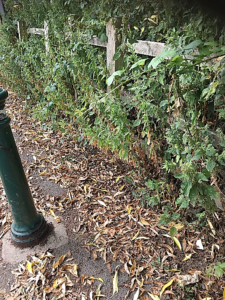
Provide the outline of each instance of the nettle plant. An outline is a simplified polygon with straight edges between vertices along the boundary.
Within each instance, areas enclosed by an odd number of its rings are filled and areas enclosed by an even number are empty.
[[[220,56],[224,55],[225,47],[216,47],[215,43],[205,43],[197,40],[187,45],[174,49],[169,47],[158,57],[154,58],[150,61],[146,59],[142,59],[120,71],[116,72],[108,78],[108,85],[115,83],[113,91],[117,95],[124,87],[130,95],[128,100],[122,101],[120,96],[120,110],[125,112],[126,119],[122,127],[133,128],[133,132],[129,136],[131,141],[135,142],[135,137],[139,136],[142,141],[142,146],[146,146],[146,154],[151,162],[154,158],[154,153],[158,147],[158,153],[162,160],[164,168],[168,173],[172,173],[181,183],[180,194],[175,203],[182,209],[198,206],[202,206],[207,210],[213,212],[216,208],[214,200],[219,199],[217,177],[223,169],[225,164],[224,158],[225,154],[224,129],[224,88],[224,75],[225,59]],[[156,193],[149,192],[153,195],[148,197],[142,189],[140,194],[146,199],[146,203],[153,206],[160,203],[161,197]],[[114,97],[113,101],[110,95],[99,101],[117,102]],[[149,187],[149,181],[146,185],[152,190],[153,184],[159,190],[157,181],[152,181]],[[163,218],[165,222],[169,221],[168,209],[164,208],[168,216]],[[128,114],[133,111],[133,118]],[[121,124],[117,131],[121,132]]]

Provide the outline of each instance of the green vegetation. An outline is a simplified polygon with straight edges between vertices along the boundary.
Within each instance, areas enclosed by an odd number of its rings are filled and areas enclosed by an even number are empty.
[[[134,195],[141,199],[143,205],[150,206],[158,205],[163,208],[162,223],[178,219],[183,210],[200,206],[213,213],[216,207],[214,201],[219,198],[219,178],[224,174],[225,158],[225,109],[224,91],[225,87],[224,30],[217,22],[183,7],[178,9],[172,4],[168,7],[167,1],[105,1],[95,4],[91,1],[44,1],[32,1],[24,0],[15,5],[13,1],[7,1],[8,15],[0,29],[1,50],[0,55],[0,80],[9,84],[18,93],[26,99],[27,110],[44,123],[51,120],[51,126],[55,129],[59,128],[66,134],[69,127],[79,124],[80,136],[85,136],[90,142],[102,148],[112,150],[121,158],[143,167],[147,186],[141,190],[135,190]],[[124,67],[110,76],[106,66],[106,54],[103,48],[90,46],[86,43],[94,33],[103,41],[107,40],[105,26],[110,17],[122,17],[122,27],[117,29],[121,44],[113,58],[124,57]],[[44,38],[40,36],[30,35],[27,41],[17,41],[17,20],[25,21],[27,27],[44,27],[44,20],[49,20],[49,37],[50,51],[46,56]],[[159,57],[153,58],[137,55],[127,41],[131,44],[138,39],[164,42],[169,46]],[[171,202],[180,209],[178,214],[173,212]],[[106,93],[107,85],[111,87],[110,93]],[[161,205],[165,197],[170,200]]]

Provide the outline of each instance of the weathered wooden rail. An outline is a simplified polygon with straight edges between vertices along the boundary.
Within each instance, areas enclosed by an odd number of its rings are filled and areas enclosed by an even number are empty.
[[[93,46],[97,46],[106,48],[107,55],[107,59],[106,63],[108,68],[110,68],[110,72],[111,74],[118,70],[122,63],[123,63],[121,59],[114,61],[113,58],[115,54],[117,49],[120,45],[116,31],[116,27],[112,24],[114,23],[111,19],[106,26],[106,33],[108,38],[108,42],[104,42],[96,36],[92,36],[88,43]],[[149,41],[138,40],[137,43],[132,44],[133,50],[134,48],[135,53],[149,56],[154,57],[159,56],[165,47],[164,43],[153,42]],[[49,51],[49,45],[48,22],[44,21],[44,28],[32,28],[26,29],[24,22],[18,22],[18,31],[20,40],[27,40],[27,35],[32,34],[43,35],[45,39],[45,45],[46,53],[50,52]]]

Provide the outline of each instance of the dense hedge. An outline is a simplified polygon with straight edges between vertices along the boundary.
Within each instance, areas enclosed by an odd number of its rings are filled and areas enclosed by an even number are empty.
[[[135,191],[135,196],[142,198],[143,204],[152,206],[160,204],[162,194],[168,189],[172,192],[167,182],[175,178],[180,186],[180,195],[174,202],[182,209],[198,205],[202,206],[213,212],[215,208],[214,200],[222,195],[220,184],[223,177],[225,164],[224,137],[225,132],[224,69],[225,60],[221,56],[225,50],[222,45],[224,40],[223,29],[215,22],[202,15],[193,13],[191,8],[184,13],[184,7],[178,9],[165,1],[100,1],[97,6],[91,1],[32,1],[24,0],[15,5],[13,1],[7,0],[8,15],[0,29],[1,48],[0,57],[0,80],[8,83],[21,95],[27,99],[27,109],[44,122],[50,120],[53,128],[60,128],[67,134],[68,127],[78,123],[80,134],[86,136],[89,141],[100,147],[114,151],[122,158],[129,160],[145,169],[146,189]],[[105,25],[111,16],[122,16],[122,27],[117,29],[122,43],[116,54],[116,58],[124,56],[124,68],[110,77],[106,66],[105,49],[88,45],[87,40],[96,33],[102,40],[106,40]],[[166,50],[161,56],[153,59],[136,55],[126,43],[128,38],[131,43],[138,38],[160,41],[170,44],[170,50]],[[28,27],[43,27],[44,20],[49,20],[49,30],[50,52],[46,56],[43,37],[30,35],[27,41],[18,41],[16,29],[18,20],[25,21]],[[162,221],[167,222],[170,218],[170,205],[165,207]],[[106,93],[107,87],[106,82],[112,87],[110,93]],[[180,214],[172,214],[175,220]]]

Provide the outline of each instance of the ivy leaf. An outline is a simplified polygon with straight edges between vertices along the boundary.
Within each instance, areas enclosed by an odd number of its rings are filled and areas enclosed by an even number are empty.
[[[208,171],[212,172],[216,165],[216,163],[214,161],[210,160],[208,160],[206,164],[206,167]]]
[[[140,60],[131,66],[130,70],[131,70],[138,66],[143,66],[145,63],[146,59],[142,59]]]

